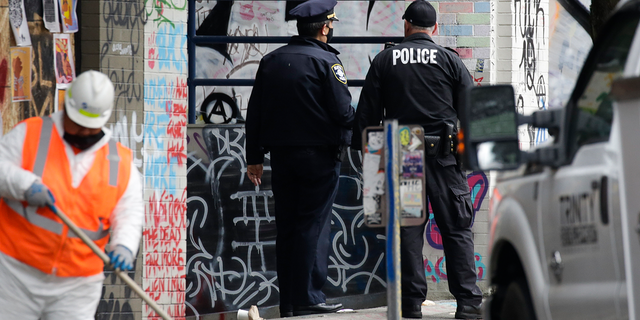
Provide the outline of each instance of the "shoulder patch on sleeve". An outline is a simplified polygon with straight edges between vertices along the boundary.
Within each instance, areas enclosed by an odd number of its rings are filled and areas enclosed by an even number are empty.
[[[337,80],[344,84],[347,84],[347,79],[342,65],[338,64],[334,64],[331,68],[332,71]]]

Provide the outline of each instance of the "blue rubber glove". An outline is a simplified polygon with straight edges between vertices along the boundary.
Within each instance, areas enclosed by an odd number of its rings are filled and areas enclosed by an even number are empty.
[[[134,259],[133,254],[129,249],[122,245],[117,245],[115,249],[108,253],[111,262],[112,268],[127,271],[133,269],[133,263]]]
[[[31,206],[42,207],[47,206],[51,206],[55,203],[55,199],[49,189],[41,182],[36,180],[25,192],[24,195],[26,202]]]

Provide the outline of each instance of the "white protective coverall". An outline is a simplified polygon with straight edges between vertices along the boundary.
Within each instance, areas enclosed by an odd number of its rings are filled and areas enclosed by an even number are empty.
[[[78,320],[93,319],[100,299],[104,277],[103,273],[87,277],[60,277],[43,273],[36,269],[0,252],[0,319],[20,319],[47,320],[51,319]],[[144,213],[143,191],[140,174],[133,164],[127,188],[117,204],[110,218],[111,226],[110,246],[122,245],[136,253],[141,239]],[[24,139],[26,135],[26,125],[22,123],[0,138],[0,196],[24,201],[24,193],[38,177],[35,173],[21,169]],[[77,154],[68,143],[64,142],[66,154],[69,162],[73,186],[77,188],[93,164],[96,151],[109,142],[112,136],[111,131],[103,126],[104,137],[93,146]],[[63,124],[63,112],[55,112],[51,117],[61,137],[64,133]],[[82,199],[81,201],[91,201],[91,199]]]

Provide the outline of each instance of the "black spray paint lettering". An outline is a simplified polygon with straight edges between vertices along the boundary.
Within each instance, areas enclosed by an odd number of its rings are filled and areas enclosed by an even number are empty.
[[[416,64],[428,64],[437,64],[436,59],[438,50],[434,49],[428,50],[430,49],[415,48],[405,48],[401,49],[396,49],[392,50],[393,60],[393,65],[397,65],[397,61],[399,58],[402,64],[409,64],[407,63]]]
[[[539,14],[541,18],[542,30],[545,25],[544,15],[545,13],[543,8],[541,8],[541,0],[514,0],[514,7],[516,14],[516,23],[515,27],[517,32],[519,27],[519,34],[523,39],[522,50],[522,54],[519,67],[524,69],[524,79],[527,90],[531,90],[535,93],[537,106],[540,111],[546,109],[546,93],[544,76],[540,75],[536,83],[537,58],[536,47],[534,41],[536,37],[536,33],[539,28]],[[541,37],[543,42],[545,37]]]
[[[115,100],[117,109],[126,109],[130,104],[140,102],[143,97],[143,78],[140,73],[141,69],[136,66],[136,57],[140,58],[139,51],[144,43],[144,34],[143,29],[148,17],[143,4],[117,1],[103,1],[102,19],[105,23],[106,39],[102,44],[100,52],[100,66],[109,76],[115,87],[117,97]],[[126,62],[127,68],[123,67],[117,58],[113,57],[113,53],[118,48],[126,48],[126,55],[132,57]],[[115,36],[120,34],[119,41],[125,43],[114,43]],[[119,54],[123,54],[123,50],[119,50]]]

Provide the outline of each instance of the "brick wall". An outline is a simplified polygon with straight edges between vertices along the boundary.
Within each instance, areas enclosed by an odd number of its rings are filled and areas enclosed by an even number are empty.
[[[84,0],[79,8],[80,22],[81,68],[77,73],[92,69],[107,74],[115,86],[115,100],[114,111],[106,126],[112,130],[115,139],[133,150],[135,163],[138,170],[142,172],[142,147],[143,81],[144,77],[142,64],[143,56],[143,30],[146,19],[142,0],[117,1],[113,0]],[[102,296],[96,315],[96,319],[112,319],[115,313],[124,319],[142,319],[142,300],[110,270],[106,269]],[[141,286],[143,266],[141,257],[142,245],[138,251],[134,271],[127,274]]]
[[[438,18],[439,28],[434,37],[434,41],[438,44],[456,49],[474,78],[474,81],[477,85],[488,84],[490,75],[489,59],[490,47],[490,1],[449,2],[443,1],[441,2],[431,2],[438,12]]]
[[[491,45],[491,14],[492,3],[488,1],[444,1],[438,2],[430,2],[438,12],[438,21],[439,27],[433,38],[436,43],[456,50],[473,77],[476,86],[489,85],[494,67],[491,58],[493,49]],[[476,270],[478,277],[478,284],[484,293],[488,293],[486,278],[486,267],[484,259],[487,253],[487,238],[488,231],[487,212],[489,196],[490,178],[488,172],[468,172],[467,176],[471,192],[475,216],[473,228],[475,246]],[[427,225],[423,254],[425,258],[425,271],[429,287],[427,299],[452,298],[448,286],[446,271],[446,258],[442,249],[441,237],[435,229],[435,223],[431,214],[430,221]]]
[[[144,163],[145,199],[148,204],[146,212],[142,251],[144,265],[143,276],[143,289],[175,319],[185,318],[185,308],[186,220],[186,175],[187,73],[187,1],[173,1],[169,2],[147,1],[145,9],[148,20],[144,27],[143,48],[144,82]],[[147,305],[143,307],[143,318],[153,318],[155,314]]]

